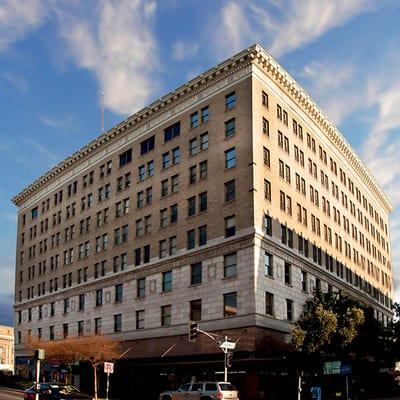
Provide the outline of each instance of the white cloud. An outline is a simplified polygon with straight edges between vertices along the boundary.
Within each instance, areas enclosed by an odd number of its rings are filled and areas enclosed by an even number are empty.
[[[358,90],[349,90],[350,85],[354,86],[354,77],[356,69],[352,63],[344,64],[336,64],[329,61],[322,62],[313,61],[305,66],[303,70],[296,74],[304,81],[304,86],[309,89],[310,94],[318,103],[333,123],[337,125],[341,123],[346,117],[356,110],[365,105],[365,99],[359,93],[362,88]]]
[[[197,43],[190,43],[179,40],[179,41],[175,42],[172,49],[172,57],[176,60],[182,60],[189,57],[193,57],[198,52],[199,48],[199,44]]]
[[[284,2],[285,14],[280,29],[275,36],[271,46],[271,52],[278,56],[306,44],[311,42],[318,37],[333,28],[343,25],[355,16],[371,9],[373,3],[368,0],[327,0],[323,1],[315,0],[305,0],[301,1],[295,0]]]
[[[25,138],[23,141],[25,145],[29,146],[30,147],[34,147],[37,152],[43,156],[44,156],[52,163],[54,163],[58,161],[58,157],[50,150],[41,144],[30,138]]]
[[[71,125],[71,123],[64,120],[65,119],[60,119],[52,117],[46,116],[42,116],[40,117],[39,118],[40,122],[45,125],[54,128],[65,128]],[[69,120],[72,118],[68,117],[67,119]]]
[[[41,25],[46,19],[48,10],[44,1],[32,1],[10,0],[2,0],[0,3],[0,53],[8,49],[10,45],[21,39],[26,35]]]
[[[22,77],[13,72],[7,71],[6,71],[2,74],[2,78],[10,83],[16,88],[22,92],[26,93],[27,91],[28,93],[29,86],[27,81]]]
[[[216,43],[216,49],[220,55],[224,55],[239,51],[248,45],[257,42],[264,44],[274,56],[278,56],[303,46],[311,42],[333,28],[343,25],[357,15],[372,9],[376,4],[371,0],[327,0],[323,1],[315,0],[283,0],[270,2],[259,0],[250,0],[246,2],[242,2],[235,0],[222,7],[220,18],[221,22],[218,34],[219,39]]]
[[[117,114],[131,114],[147,104],[157,88],[157,81],[154,77],[154,71],[158,66],[157,54],[157,44],[152,32],[152,25],[156,8],[156,1],[132,0],[121,0],[113,2],[103,1],[97,2],[98,8],[85,16],[65,7],[57,9],[62,36],[67,42],[69,52],[78,65],[94,73],[99,83],[100,91],[105,93],[104,101],[105,107]]]

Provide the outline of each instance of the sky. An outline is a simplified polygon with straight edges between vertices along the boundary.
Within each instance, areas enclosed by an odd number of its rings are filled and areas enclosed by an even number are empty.
[[[400,301],[400,245],[400,92],[400,1],[394,0],[111,0],[0,0],[0,171],[0,324],[12,324],[17,209],[11,202],[11,198],[43,173],[99,135],[101,128],[99,105],[100,93],[104,92],[105,128],[109,129],[130,115],[209,68],[255,43],[260,43],[301,84],[348,140],[391,199],[394,209],[391,219],[392,252],[396,299]]]

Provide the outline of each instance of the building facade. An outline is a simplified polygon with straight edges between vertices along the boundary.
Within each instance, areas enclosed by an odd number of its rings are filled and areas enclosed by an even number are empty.
[[[386,323],[390,319],[393,294],[389,228],[390,202],[351,147],[309,96],[279,64],[259,46],[255,45],[204,73],[130,117],[63,161],[12,199],[18,210],[17,256],[15,294],[15,333],[17,362],[27,356],[25,344],[30,334],[48,340],[101,333],[125,341],[130,349],[125,358],[129,360],[174,360],[219,354],[216,345],[203,336],[195,343],[187,343],[188,320],[198,320],[200,328],[239,339],[237,351],[245,357],[289,341],[292,323],[300,316],[304,302],[317,289],[324,291],[343,291],[373,307],[377,318]]]
[[[14,328],[7,326],[0,326],[0,371],[7,371],[14,372]]]

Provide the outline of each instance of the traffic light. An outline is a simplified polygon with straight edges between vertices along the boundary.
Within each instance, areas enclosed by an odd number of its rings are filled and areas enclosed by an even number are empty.
[[[189,342],[195,342],[197,339],[197,333],[198,325],[196,321],[190,321],[189,324]]]
[[[232,365],[233,356],[233,352],[231,351],[227,351],[226,356],[226,361],[227,367],[231,367]]]

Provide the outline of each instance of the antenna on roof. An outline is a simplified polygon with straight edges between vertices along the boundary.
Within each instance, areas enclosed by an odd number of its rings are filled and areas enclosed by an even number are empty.
[[[100,95],[100,99],[101,115],[101,133],[104,132],[104,93],[103,91]]]

